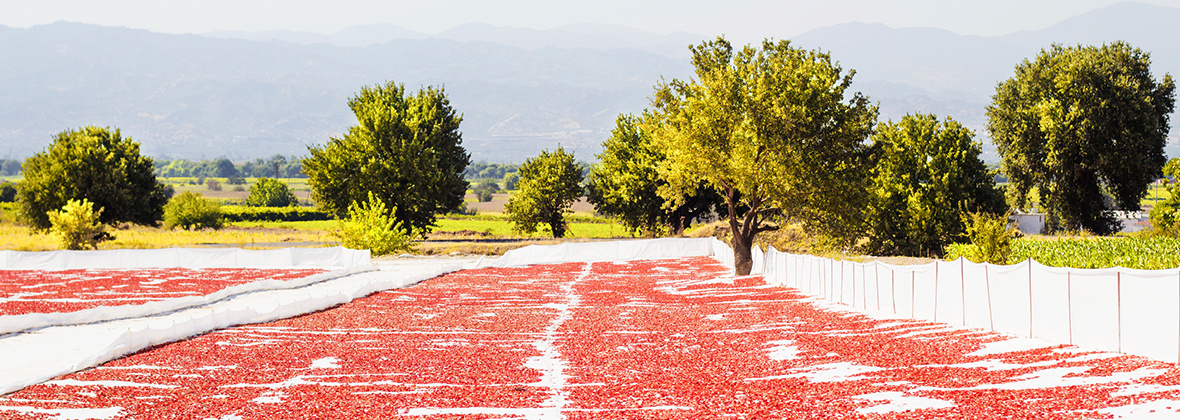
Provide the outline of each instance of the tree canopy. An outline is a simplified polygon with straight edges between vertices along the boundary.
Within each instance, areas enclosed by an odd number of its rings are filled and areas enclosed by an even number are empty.
[[[850,243],[859,231],[868,154],[865,140],[872,131],[878,109],[859,93],[848,93],[854,72],[845,73],[827,53],[794,48],[789,41],[764,41],[760,49],[748,46],[736,52],[723,37],[691,47],[696,80],[675,80],[657,85],[653,103],[655,117],[651,133],[657,148],[666,152],[667,158],[659,167],[660,177],[668,182],[659,188],[660,196],[678,206],[703,181],[725,199],[728,208],[725,215],[732,231],[737,273],[745,274],[751,270],[751,244],[756,233],[779,228],[775,220],[802,222],[819,231]],[[739,217],[742,206],[749,210]]]
[[[657,235],[669,229],[674,232],[680,232],[690,221],[725,205],[720,196],[710,188],[705,187],[690,193],[694,195],[683,200],[683,204],[675,207],[665,205],[665,201],[658,193],[658,187],[661,183],[657,166],[666,159],[666,155],[654,145],[650,135],[644,128],[640,117],[627,114],[617,116],[616,126],[603,144],[603,152],[597,156],[601,161],[591,169],[587,186],[589,202],[595,206],[596,212],[618,218],[623,225],[634,232],[649,235]]]
[[[156,180],[152,158],[141,156],[138,143],[129,137],[123,138],[119,130],[92,126],[88,126],[75,130],[67,130],[55,135],[47,149],[27,159],[23,166],[24,180],[18,184],[18,199],[23,220],[38,229],[48,229],[51,225],[47,212],[63,208],[70,200],[87,200],[101,211],[99,221],[105,224],[127,222],[155,226],[163,215],[163,207],[169,198],[163,185]]]
[[[583,188],[581,184],[583,177],[581,168],[575,163],[573,155],[566,153],[560,146],[555,152],[543,151],[536,157],[528,159],[518,170],[520,179],[516,186],[519,191],[510,197],[505,207],[505,211],[515,230],[525,233],[536,233],[538,224],[548,224],[553,236],[559,238],[564,236],[567,228],[564,216],[568,213],[573,202],[583,195]]]
[[[257,207],[285,207],[298,205],[298,200],[289,186],[285,183],[276,179],[268,178],[259,178],[251,187],[245,202],[246,206]]]
[[[1157,178],[1165,162],[1163,150],[1169,130],[1169,114],[1173,111],[1175,86],[1170,74],[1157,81],[1150,73],[1150,55],[1121,41],[1101,46],[1052,47],[1041,51],[1033,61],[1025,60],[1015,67],[1015,76],[999,84],[987,113],[989,120],[988,129],[1003,158],[1003,167],[1010,181],[1010,194],[1017,207],[1025,208],[1034,190],[1047,214],[1047,228],[1053,230],[1085,230],[1099,234],[1109,234],[1119,230],[1111,209],[1137,210],[1150,182]]]
[[[980,212],[1007,215],[1007,207],[1003,196],[979,156],[982,150],[980,143],[973,140],[973,133],[949,117],[940,122],[935,115],[907,115],[899,121],[879,124],[873,137],[876,160],[872,174],[869,205],[866,214],[868,240],[864,245],[865,251],[877,255],[941,256],[945,246],[963,238],[965,231],[964,221],[969,213]]]
[[[358,121],[340,138],[332,138],[325,146],[309,146],[310,156],[302,161],[302,169],[307,174],[313,197],[319,207],[345,217],[353,203],[367,203],[369,191],[392,212],[397,224],[408,233],[426,233],[433,225],[437,214],[456,210],[461,206],[468,185],[461,175],[471,159],[463,147],[459,126],[462,118],[451,106],[443,89],[428,86],[408,95],[403,85],[390,82],[384,85],[364,88],[348,102]]]

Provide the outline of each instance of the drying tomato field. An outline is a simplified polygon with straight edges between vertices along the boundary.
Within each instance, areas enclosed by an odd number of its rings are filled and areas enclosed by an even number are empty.
[[[1173,418],[1180,414],[1180,371],[1175,365],[1136,357],[1045,344],[935,323],[872,318],[766,283],[759,276],[733,277],[711,257],[612,263],[578,263],[459,271],[411,287],[382,292],[337,307],[281,321],[230,328],[154,348],[0,397],[0,419],[285,419],[308,418],[387,419],[454,419],[881,418],[885,419],[998,418]]]
[[[263,280],[288,280],[306,277],[326,271],[317,269],[253,269],[229,268],[185,269],[174,268],[122,270],[104,269],[82,270],[0,270],[0,316],[36,313],[70,312],[104,306],[133,305],[182,297],[204,295],[233,286]]]

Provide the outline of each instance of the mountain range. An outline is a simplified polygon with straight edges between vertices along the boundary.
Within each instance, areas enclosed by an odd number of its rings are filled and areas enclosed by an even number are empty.
[[[453,106],[463,115],[464,143],[476,161],[518,162],[559,145],[575,152],[577,159],[593,161],[619,113],[639,113],[648,105],[653,86],[661,79],[688,78],[692,72],[687,46],[715,36],[683,33],[661,35],[621,26],[581,24],[538,30],[467,24],[431,36],[392,25],[360,26],[328,35],[300,32],[220,32],[198,35],[161,34],[142,30],[62,22],[25,28],[0,28],[0,157],[25,157],[44,149],[55,132],[87,125],[112,126],[141,142],[144,153],[159,157],[195,159],[225,157],[235,160],[282,155],[304,155],[308,144],[322,144],[355,122],[346,101],[363,86],[393,81],[414,89],[425,85],[444,86]],[[993,37],[969,36],[932,28],[891,28],[880,24],[850,23],[816,29],[790,38],[795,45],[826,50],[846,69],[856,69],[853,87],[880,104],[883,122],[915,111],[952,117],[975,130],[985,145],[985,161],[997,159],[985,133],[985,110],[997,83],[1012,76],[1014,65],[1052,44],[1098,44],[1122,39],[1152,54],[1154,75],[1180,71],[1180,9],[1134,3],[1122,3],[1065,20],[1048,28]],[[1167,155],[1180,156],[1180,143],[1172,139]]]

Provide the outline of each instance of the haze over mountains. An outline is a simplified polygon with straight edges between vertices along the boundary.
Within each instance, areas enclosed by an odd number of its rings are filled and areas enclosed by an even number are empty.
[[[414,89],[423,85],[444,85],[453,104],[463,115],[464,143],[476,161],[517,162],[559,144],[574,151],[580,160],[592,160],[620,112],[641,112],[659,78],[685,78],[691,75],[687,46],[715,36],[680,33],[660,35],[625,27],[587,24],[537,30],[467,24],[432,36],[391,25],[358,26],[330,35],[298,32],[214,33],[202,35],[175,35],[71,23],[57,23],[23,29],[0,27],[0,157],[25,157],[43,149],[57,131],[89,124],[116,127],[142,143],[146,154],[176,158],[228,158],[238,160],[282,154],[305,155],[306,145],[323,143],[355,122],[345,102],[363,86],[395,81]],[[962,36],[935,28],[889,28],[879,24],[849,23],[815,30],[790,38],[800,46],[828,50],[846,68],[858,71],[852,87],[880,103],[883,121],[913,111],[949,115],[976,130],[994,160],[984,129],[984,111],[997,82],[1012,76],[1013,66],[1055,42],[1097,44],[1121,39],[1152,53],[1154,75],[1180,72],[1180,9],[1125,2],[1069,19],[1049,28],[997,37]],[[1180,144],[1171,143],[1168,156],[1180,156]]]

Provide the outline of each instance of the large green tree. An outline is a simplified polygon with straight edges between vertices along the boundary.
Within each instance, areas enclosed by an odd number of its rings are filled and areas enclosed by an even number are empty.
[[[390,210],[399,226],[408,233],[425,234],[434,224],[436,215],[459,209],[468,185],[461,175],[471,159],[463,147],[459,127],[462,117],[452,108],[444,90],[428,86],[408,95],[403,85],[390,82],[384,85],[364,88],[348,102],[358,121],[340,138],[332,138],[325,146],[309,146],[310,157],[302,160],[302,168],[307,175],[313,198],[320,207],[344,217],[354,203],[366,203],[370,192]]]
[[[651,133],[657,147],[668,155],[660,167],[660,176],[668,183],[658,188],[661,196],[677,205],[703,180],[726,200],[726,217],[732,230],[736,272],[745,275],[752,267],[751,246],[756,233],[777,229],[783,221],[797,221],[849,245],[860,230],[868,155],[865,140],[872,131],[878,111],[863,94],[849,92],[854,72],[845,73],[827,53],[794,48],[789,41],[764,41],[760,49],[748,46],[736,52],[724,37],[690,47],[697,79],[658,84],[653,101],[655,120]]]
[[[1163,151],[1169,129],[1169,114],[1173,111],[1175,86],[1170,74],[1158,81],[1150,72],[1150,55],[1122,41],[1100,46],[1053,47],[1041,51],[1033,61],[1025,60],[1015,67],[1015,76],[999,84],[987,112],[989,119],[988,129],[1003,158],[1003,167],[1010,180],[1010,194],[1016,207],[1025,208],[1033,191],[1038,194],[1042,208],[1048,213],[1047,228],[1051,230],[1085,230],[1099,234],[1118,232],[1118,225],[1111,209],[1137,210],[1150,182],[1158,177],[1165,162]],[[1104,199],[1108,193],[1114,200]]]
[[[47,149],[27,159],[23,166],[24,180],[17,184],[22,220],[39,229],[47,229],[51,226],[47,212],[61,209],[70,200],[90,200],[101,213],[100,222],[106,224],[126,222],[155,226],[163,215],[163,208],[169,197],[164,187],[155,177],[152,158],[141,156],[138,143],[129,137],[123,138],[119,130],[92,126],[88,126],[75,130],[68,130],[55,135]]]
[[[970,130],[950,118],[940,121],[933,115],[906,115],[899,121],[879,124],[873,137],[877,159],[873,170],[869,204],[866,216],[868,239],[863,246],[867,252],[878,255],[941,256],[946,245],[962,238],[965,233],[964,219],[969,213],[978,212],[1007,215],[1003,193],[996,186],[992,176],[980,158],[981,147]]]
[[[595,206],[596,212],[618,218],[623,225],[634,232],[652,236],[663,233],[668,230],[679,233],[693,220],[722,207],[724,203],[713,189],[705,187],[692,192],[678,207],[665,206],[665,201],[658,193],[658,188],[661,183],[657,166],[666,159],[666,154],[654,146],[650,135],[641,123],[641,118],[652,118],[649,113],[646,117],[622,114],[617,117],[616,126],[609,137],[603,144],[603,152],[597,156],[601,161],[593,167],[589,175],[588,190],[588,201]]]
[[[510,197],[505,207],[505,211],[515,230],[525,233],[537,232],[537,224],[548,224],[553,236],[559,238],[565,235],[567,227],[564,217],[574,202],[584,194],[581,184],[583,177],[581,168],[576,164],[572,153],[567,154],[560,146],[555,152],[543,151],[536,157],[528,159],[519,169],[520,180],[517,185],[518,192]]]

